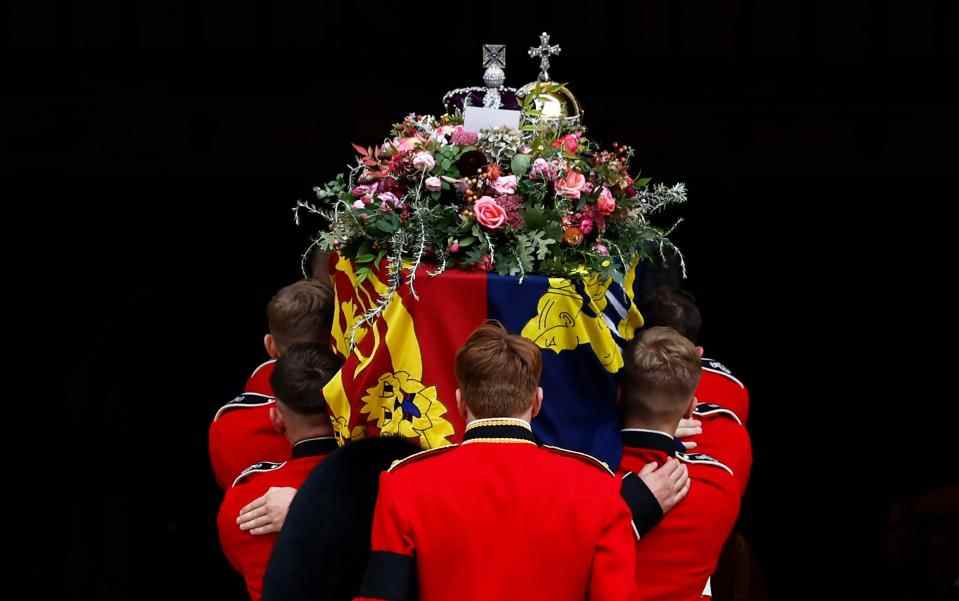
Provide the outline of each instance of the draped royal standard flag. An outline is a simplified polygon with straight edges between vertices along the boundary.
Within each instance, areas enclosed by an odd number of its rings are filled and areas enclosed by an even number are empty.
[[[622,283],[598,278],[573,279],[527,276],[521,285],[518,278],[479,271],[448,270],[433,278],[421,267],[415,280],[416,300],[406,283],[399,287],[382,313],[369,325],[362,318],[388,289],[387,274],[381,269],[361,282],[349,260],[334,255],[330,258],[336,305],[332,335],[337,352],[344,358],[344,366],[324,390],[331,412],[336,436],[340,443],[369,436],[404,436],[428,449],[461,441],[465,426],[455,404],[454,356],[474,329],[489,318],[499,320],[511,331],[532,340],[542,349],[544,402],[541,414],[533,421],[534,432],[541,442],[595,455],[615,468],[622,456],[616,402],[616,375],[623,366],[622,347],[644,323],[635,303],[636,262],[630,267]]]

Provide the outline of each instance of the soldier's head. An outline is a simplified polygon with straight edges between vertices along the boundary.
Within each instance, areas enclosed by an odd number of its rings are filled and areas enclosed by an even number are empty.
[[[660,430],[673,434],[681,418],[690,416],[695,404],[694,394],[701,375],[701,366],[699,354],[694,344],[670,327],[653,327],[645,331],[624,350],[624,366],[620,383],[620,398],[624,414],[624,422],[627,427],[641,427]]]
[[[341,365],[341,360],[328,350],[325,345],[313,343],[293,344],[278,360],[271,376],[271,384],[276,395],[276,407],[270,412],[274,427],[285,434],[293,442],[307,436],[331,435],[332,428],[323,393],[324,386],[335,376]]]
[[[263,340],[269,357],[278,358],[292,345],[300,343],[311,343],[328,344],[332,325],[333,307],[333,294],[329,284],[313,280],[302,280],[282,288],[272,297],[267,306],[267,317],[269,332]]]
[[[693,297],[688,293],[682,290],[664,286],[657,288],[648,296],[641,300],[638,307],[644,318],[645,326],[649,328],[662,326],[671,328],[695,344],[699,344],[699,337],[702,324],[702,317]]]
[[[539,384],[542,368],[540,349],[532,342],[520,336],[512,335],[498,322],[488,322],[476,329],[456,354],[455,371],[458,384],[456,394],[458,409],[468,419],[478,419],[498,417],[514,417],[529,420],[540,412],[543,394]]]

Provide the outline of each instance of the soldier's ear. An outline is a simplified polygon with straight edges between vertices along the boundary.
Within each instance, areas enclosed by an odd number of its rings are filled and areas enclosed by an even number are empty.
[[[696,350],[700,358],[702,358],[704,354],[704,348],[701,346],[695,346]]]
[[[544,396],[542,387],[537,387],[535,395],[533,399],[531,410],[531,419],[536,417],[539,413],[541,409]]]
[[[271,423],[275,431],[282,434],[285,432],[285,424],[281,412],[275,404],[270,407],[269,412]]]
[[[464,402],[462,398],[461,393],[459,388],[456,388],[455,394],[457,409],[464,420],[467,418],[467,410]]]
[[[280,355],[278,347],[275,338],[269,333],[264,336],[264,346],[266,351],[268,355],[271,359],[277,359]]]

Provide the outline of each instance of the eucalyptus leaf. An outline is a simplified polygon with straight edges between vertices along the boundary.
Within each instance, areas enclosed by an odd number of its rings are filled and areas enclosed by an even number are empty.
[[[528,173],[531,163],[531,156],[526,154],[516,154],[511,161],[511,172],[518,177],[524,176]]]

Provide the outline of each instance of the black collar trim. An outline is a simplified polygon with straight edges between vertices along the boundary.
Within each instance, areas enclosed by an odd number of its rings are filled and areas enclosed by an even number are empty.
[[[334,451],[338,446],[335,438],[331,436],[327,437],[318,437],[305,439],[298,442],[293,446],[292,455],[294,459],[325,454]]]
[[[497,420],[489,420],[494,423],[471,423],[467,429],[463,439],[464,443],[473,440],[489,440],[494,439],[505,442],[516,441],[524,441],[536,444],[536,440],[531,430],[528,425]]]
[[[621,434],[623,442],[626,447],[641,448],[657,450],[664,452],[671,456],[675,456],[676,452],[684,452],[685,448],[682,443],[664,432],[634,428],[621,430]]]

